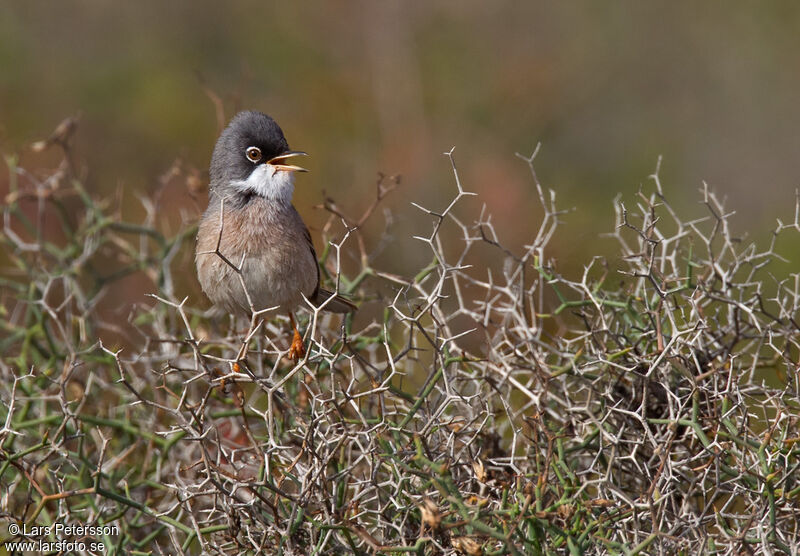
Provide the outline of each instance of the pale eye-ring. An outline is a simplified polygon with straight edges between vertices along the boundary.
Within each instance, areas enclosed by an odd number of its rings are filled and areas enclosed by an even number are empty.
[[[260,161],[262,157],[262,152],[258,147],[253,146],[246,148],[246,156],[251,162],[256,163]]]

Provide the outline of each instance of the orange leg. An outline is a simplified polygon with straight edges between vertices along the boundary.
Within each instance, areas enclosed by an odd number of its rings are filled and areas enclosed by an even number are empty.
[[[302,338],[298,330],[293,316],[291,312],[289,312],[289,317],[293,330],[293,337],[289,353],[289,357],[296,362],[305,356],[305,350]]]

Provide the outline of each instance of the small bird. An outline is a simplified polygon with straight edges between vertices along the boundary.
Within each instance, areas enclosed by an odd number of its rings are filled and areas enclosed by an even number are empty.
[[[315,305],[336,313],[350,313],[356,307],[346,299],[320,287],[320,270],[309,231],[292,203],[295,174],[306,169],[286,162],[293,157],[306,156],[306,152],[290,150],[281,128],[270,116],[256,111],[242,111],[233,118],[218,139],[211,158],[209,204],[199,223],[196,248],[196,262],[198,278],[203,290],[213,304],[232,314],[249,316],[254,312],[274,307],[287,312],[294,332],[289,355],[295,360],[302,358],[305,350],[292,312],[307,299]]]

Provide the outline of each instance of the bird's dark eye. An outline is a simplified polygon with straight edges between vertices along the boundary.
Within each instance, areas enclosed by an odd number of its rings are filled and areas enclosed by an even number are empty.
[[[256,163],[260,161],[262,157],[262,151],[257,147],[251,146],[246,149],[246,156],[251,162]]]

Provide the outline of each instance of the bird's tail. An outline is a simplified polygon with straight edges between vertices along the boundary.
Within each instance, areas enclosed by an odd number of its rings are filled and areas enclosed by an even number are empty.
[[[324,310],[336,313],[348,313],[356,311],[356,305],[341,295],[321,288],[319,288],[315,296],[311,301],[316,305],[319,306],[325,303]]]

